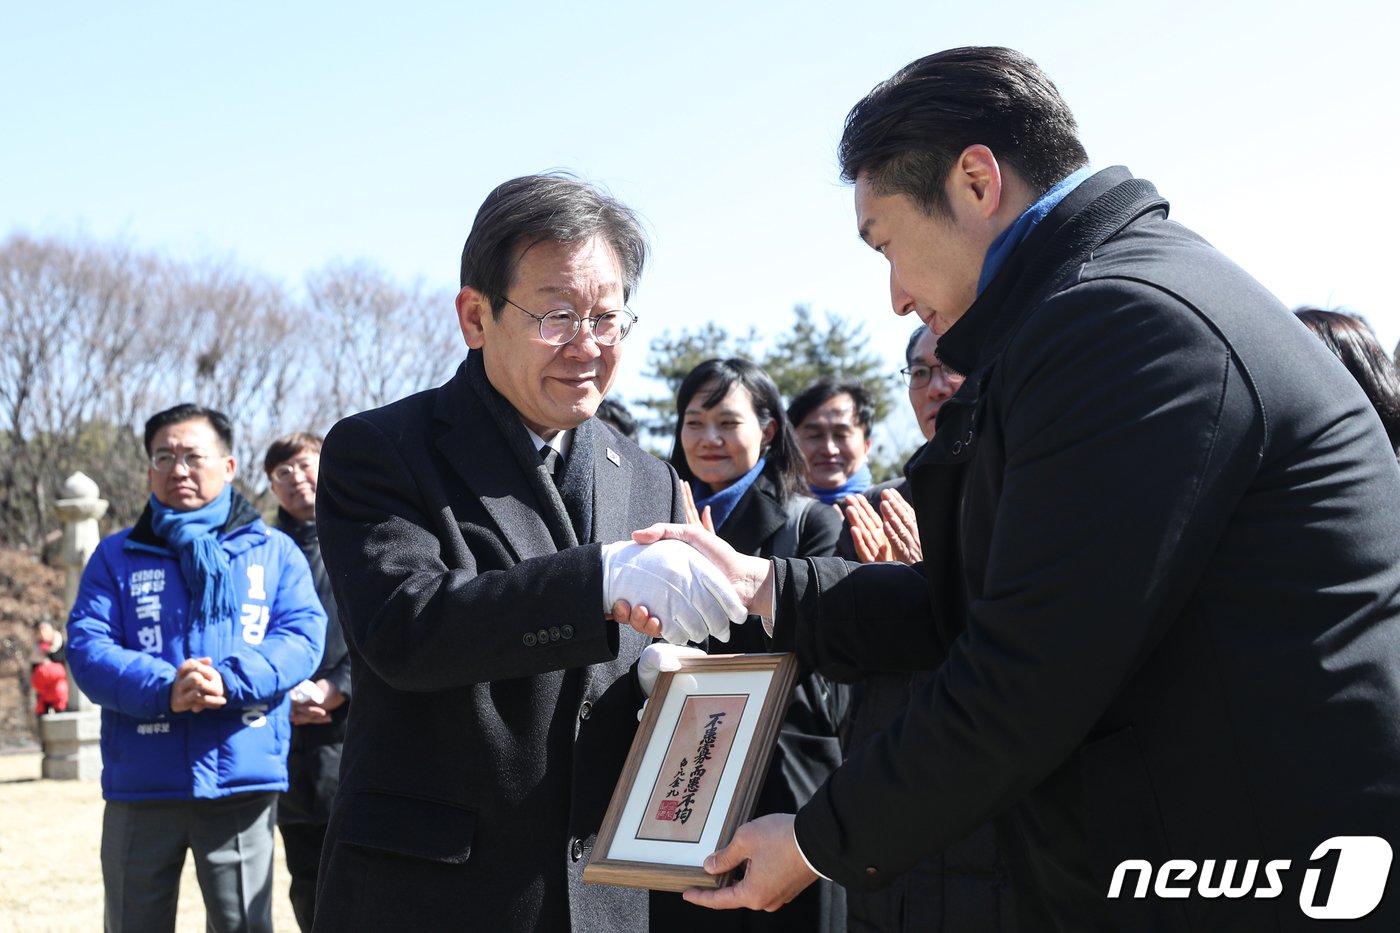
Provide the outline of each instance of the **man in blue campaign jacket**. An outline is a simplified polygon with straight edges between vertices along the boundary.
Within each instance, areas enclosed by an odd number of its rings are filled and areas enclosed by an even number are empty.
[[[180,875],[187,849],[192,850],[211,930],[271,930],[273,831],[277,793],[286,789],[290,730],[288,690],[314,672],[323,650],[327,619],[315,593],[307,561],[290,538],[267,527],[250,504],[230,484],[235,468],[230,421],[218,412],[185,403],[152,416],[144,428],[152,498],[134,527],[102,540],[83,575],[69,623],[69,662],[80,689],[102,707],[104,819],[102,846],[106,931],[173,931]]]

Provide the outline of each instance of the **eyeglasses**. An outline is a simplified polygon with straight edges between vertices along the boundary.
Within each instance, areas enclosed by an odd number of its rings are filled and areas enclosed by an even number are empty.
[[[586,320],[591,326],[595,341],[602,346],[615,346],[625,338],[634,324],[639,320],[632,312],[624,309],[606,311],[599,315],[582,317],[572,309],[562,308],[550,311],[543,315],[533,314],[505,296],[501,296],[504,301],[538,321],[541,340],[555,346],[563,346],[572,342],[580,331],[582,323]]]
[[[190,472],[195,472],[201,469],[207,462],[215,460],[214,456],[198,451],[188,451],[179,455],[172,452],[162,452],[152,455],[150,459],[151,466],[157,473],[167,473],[173,470],[176,463],[180,463]]]
[[[271,474],[272,481],[276,483],[285,483],[292,479],[298,474],[309,476],[315,463],[286,462],[276,467]]]
[[[945,382],[949,382],[958,375],[944,365],[929,366],[920,364],[908,366],[900,370],[903,380],[911,390],[921,389],[927,386],[936,375]]]

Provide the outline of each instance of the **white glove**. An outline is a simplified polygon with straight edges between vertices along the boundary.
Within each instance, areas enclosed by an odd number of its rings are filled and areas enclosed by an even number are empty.
[[[305,702],[309,701],[319,706],[325,703],[326,699],[325,692],[315,683],[309,680],[305,680],[293,687],[290,692],[291,699],[295,702]]]
[[[683,658],[706,656],[706,652],[698,648],[661,642],[656,642],[644,649],[639,658],[637,666],[637,673],[640,684],[645,696],[650,699],[660,672],[680,670]]]
[[[662,638],[675,645],[701,641],[710,636],[728,642],[730,622],[741,623],[747,618],[747,611],[725,576],[692,547],[680,541],[666,539],[646,546],[627,541],[602,545],[604,613],[610,611],[615,602],[622,598],[634,606],[645,605],[653,616],[661,620]]]
[[[706,656],[706,652],[694,647],[657,642],[650,645],[642,652],[637,665],[638,678],[645,695],[643,702],[637,713],[638,723],[642,720],[660,672],[665,671],[676,671],[681,668],[681,658]]]

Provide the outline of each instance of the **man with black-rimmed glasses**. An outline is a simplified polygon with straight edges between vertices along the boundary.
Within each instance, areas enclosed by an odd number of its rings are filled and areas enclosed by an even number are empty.
[[[306,560],[291,539],[267,527],[249,502],[233,488],[232,428],[225,414],[184,403],[156,414],[144,426],[151,496],[135,526],[103,539],[83,574],[68,626],[70,667],[77,685],[102,708],[103,795],[106,802],[101,849],[107,931],[174,931],[180,877],[188,849],[192,853],[211,931],[271,931],[273,824],[278,792],[287,790],[290,690],[315,670],[323,651],[326,617],[317,599]]]

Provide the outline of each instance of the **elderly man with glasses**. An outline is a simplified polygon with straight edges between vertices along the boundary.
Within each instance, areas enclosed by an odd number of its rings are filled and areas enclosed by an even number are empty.
[[[248,501],[233,488],[232,428],[225,414],[184,403],[154,415],[144,426],[151,496],[135,526],[104,539],[85,569],[68,625],[69,660],[76,683],[102,708],[103,795],[106,801],[101,848],[107,931],[174,931],[180,877],[187,851],[192,852],[210,931],[271,931],[273,824],[278,792],[287,790],[290,690],[313,673],[322,654],[326,620],[304,557],[289,538],[268,528]]]
[[[730,586],[686,546],[670,552],[673,564],[695,560],[688,586],[650,593],[629,533],[653,522],[684,518],[683,492],[674,471],[593,416],[616,377],[625,339],[637,319],[625,306],[641,273],[646,247],[637,219],[623,204],[571,176],[546,174],[504,182],[483,202],[464,247],[456,315],[469,352],[454,378],[440,387],[343,420],[332,429],[323,448],[317,514],[322,550],[351,652],[356,709],[348,724],[338,792],[326,838],[315,929],[424,929],[640,931],[648,927],[646,891],[582,884],[582,872],[635,729],[644,691],[635,667],[649,640],[607,618],[616,592],[669,617],[694,603],[704,606],[692,627],[745,617]]]

